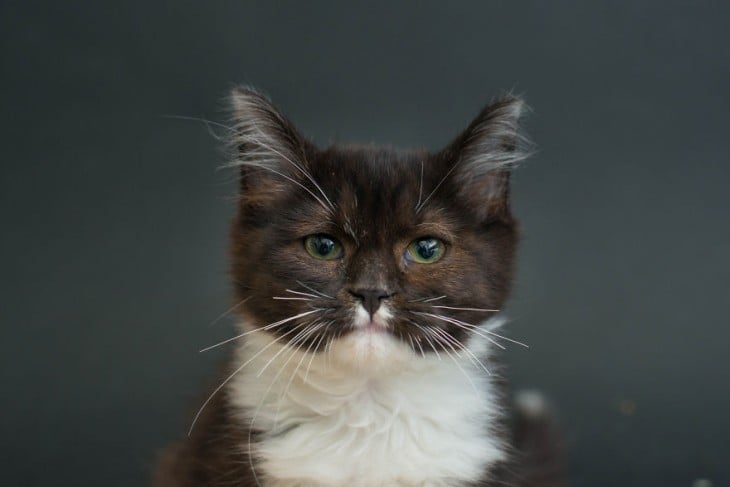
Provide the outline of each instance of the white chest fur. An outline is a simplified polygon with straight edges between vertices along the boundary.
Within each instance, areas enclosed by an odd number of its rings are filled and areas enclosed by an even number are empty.
[[[388,336],[353,337],[351,342],[344,341],[334,353],[313,355],[295,352],[280,346],[264,333],[254,333],[238,353],[239,363],[250,362],[230,383],[226,392],[240,414],[239,420],[265,432],[259,442],[250,447],[257,460],[256,471],[261,486],[327,486],[452,486],[479,479],[488,467],[505,457],[503,447],[490,429],[498,412],[493,389],[485,373],[467,356],[418,356]],[[337,358],[372,350],[378,365],[361,361],[354,367]]]

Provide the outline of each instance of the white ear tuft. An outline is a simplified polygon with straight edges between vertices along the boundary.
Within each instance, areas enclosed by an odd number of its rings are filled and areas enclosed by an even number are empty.
[[[483,109],[464,131],[440,154],[448,169],[448,175],[452,175],[458,193],[481,218],[488,219],[501,215],[509,215],[509,172],[529,155],[529,142],[520,130],[519,121],[527,107],[521,99],[511,95],[500,98]]]
[[[453,148],[457,154],[460,174],[471,178],[477,178],[494,171],[505,170],[510,170],[529,156],[529,142],[520,129],[519,121],[526,108],[524,101],[516,96],[505,96],[492,103],[483,109],[466,130],[455,142],[457,146]]]
[[[265,95],[250,87],[238,87],[231,92],[230,99],[233,115],[233,135],[231,142],[236,148],[236,159],[229,165],[236,167],[250,166],[278,172],[287,171],[293,168],[297,168],[303,156],[304,141],[293,126]]]
[[[333,204],[311,174],[307,159],[315,150],[314,146],[301,136],[294,126],[273,104],[265,95],[250,87],[241,87],[233,90],[230,97],[233,114],[233,135],[231,139],[236,156],[229,166],[240,168],[242,200],[264,202],[276,197],[276,193],[284,193],[287,186],[300,188],[311,196],[329,212],[333,210]]]

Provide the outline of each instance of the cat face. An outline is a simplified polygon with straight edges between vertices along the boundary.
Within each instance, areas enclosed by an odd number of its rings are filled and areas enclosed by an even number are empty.
[[[476,326],[496,313],[504,305],[510,286],[518,230],[509,210],[509,168],[525,155],[518,151],[517,120],[522,102],[510,97],[487,107],[461,136],[440,153],[398,152],[390,149],[335,146],[321,151],[305,140],[265,97],[249,89],[234,92],[237,162],[241,172],[241,194],[232,232],[233,274],[245,321],[284,343],[317,353],[334,344],[346,344],[354,355],[366,350],[383,352],[400,347],[418,355],[461,349],[480,329]]]

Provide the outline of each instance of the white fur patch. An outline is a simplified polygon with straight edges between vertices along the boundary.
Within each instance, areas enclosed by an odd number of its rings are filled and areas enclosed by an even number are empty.
[[[465,355],[452,360],[442,353],[440,359],[433,354],[421,357],[387,333],[365,328],[334,342],[328,353],[308,354],[272,342],[274,337],[266,333],[252,333],[237,355],[238,362],[251,361],[228,385],[229,400],[238,408],[242,423],[263,431],[263,439],[253,446],[253,453],[258,459],[256,473],[262,486],[292,487],[379,486],[453,486],[480,479],[488,468],[506,457],[502,446],[491,430],[498,412],[493,387],[485,373]],[[469,344],[476,355],[484,357],[489,344],[476,340]],[[387,308],[381,316],[387,324]]]

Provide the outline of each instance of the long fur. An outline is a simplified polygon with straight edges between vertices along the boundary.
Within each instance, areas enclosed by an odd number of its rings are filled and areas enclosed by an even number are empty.
[[[409,349],[380,336],[369,338],[376,343],[339,342],[329,354],[312,355],[280,345],[269,346],[273,339],[264,333],[252,335],[238,354],[240,362],[265,349],[230,385],[228,399],[240,410],[240,420],[263,432],[251,447],[261,485],[289,487],[308,485],[333,486],[453,485],[478,481],[494,463],[507,459],[496,420],[499,414],[497,394],[484,372],[466,353],[421,356]],[[353,370],[351,357],[363,346],[388,349],[377,351],[372,364],[362,364]],[[475,339],[469,348],[484,360],[487,349],[486,341]]]
[[[552,427],[535,396],[523,396],[517,408],[509,409],[504,386],[492,374],[495,362],[491,349],[518,342],[495,332],[503,321],[499,312],[510,294],[518,232],[509,204],[509,171],[528,155],[518,121],[525,105],[518,97],[504,97],[487,106],[453,142],[440,152],[400,152],[376,148],[335,146],[322,150],[307,141],[266,96],[246,87],[231,94],[234,118],[231,141],[236,156],[230,165],[240,172],[241,192],[231,234],[232,273],[239,302],[240,333],[216,345],[236,343],[231,363],[195,415],[189,437],[165,453],[154,480],[157,487],[225,486],[264,487],[494,487],[500,485],[543,487],[558,485]],[[440,244],[440,260],[429,263],[413,258],[410,245],[425,241]],[[306,245],[312,237],[328,239],[341,250],[330,258],[319,258]]]

